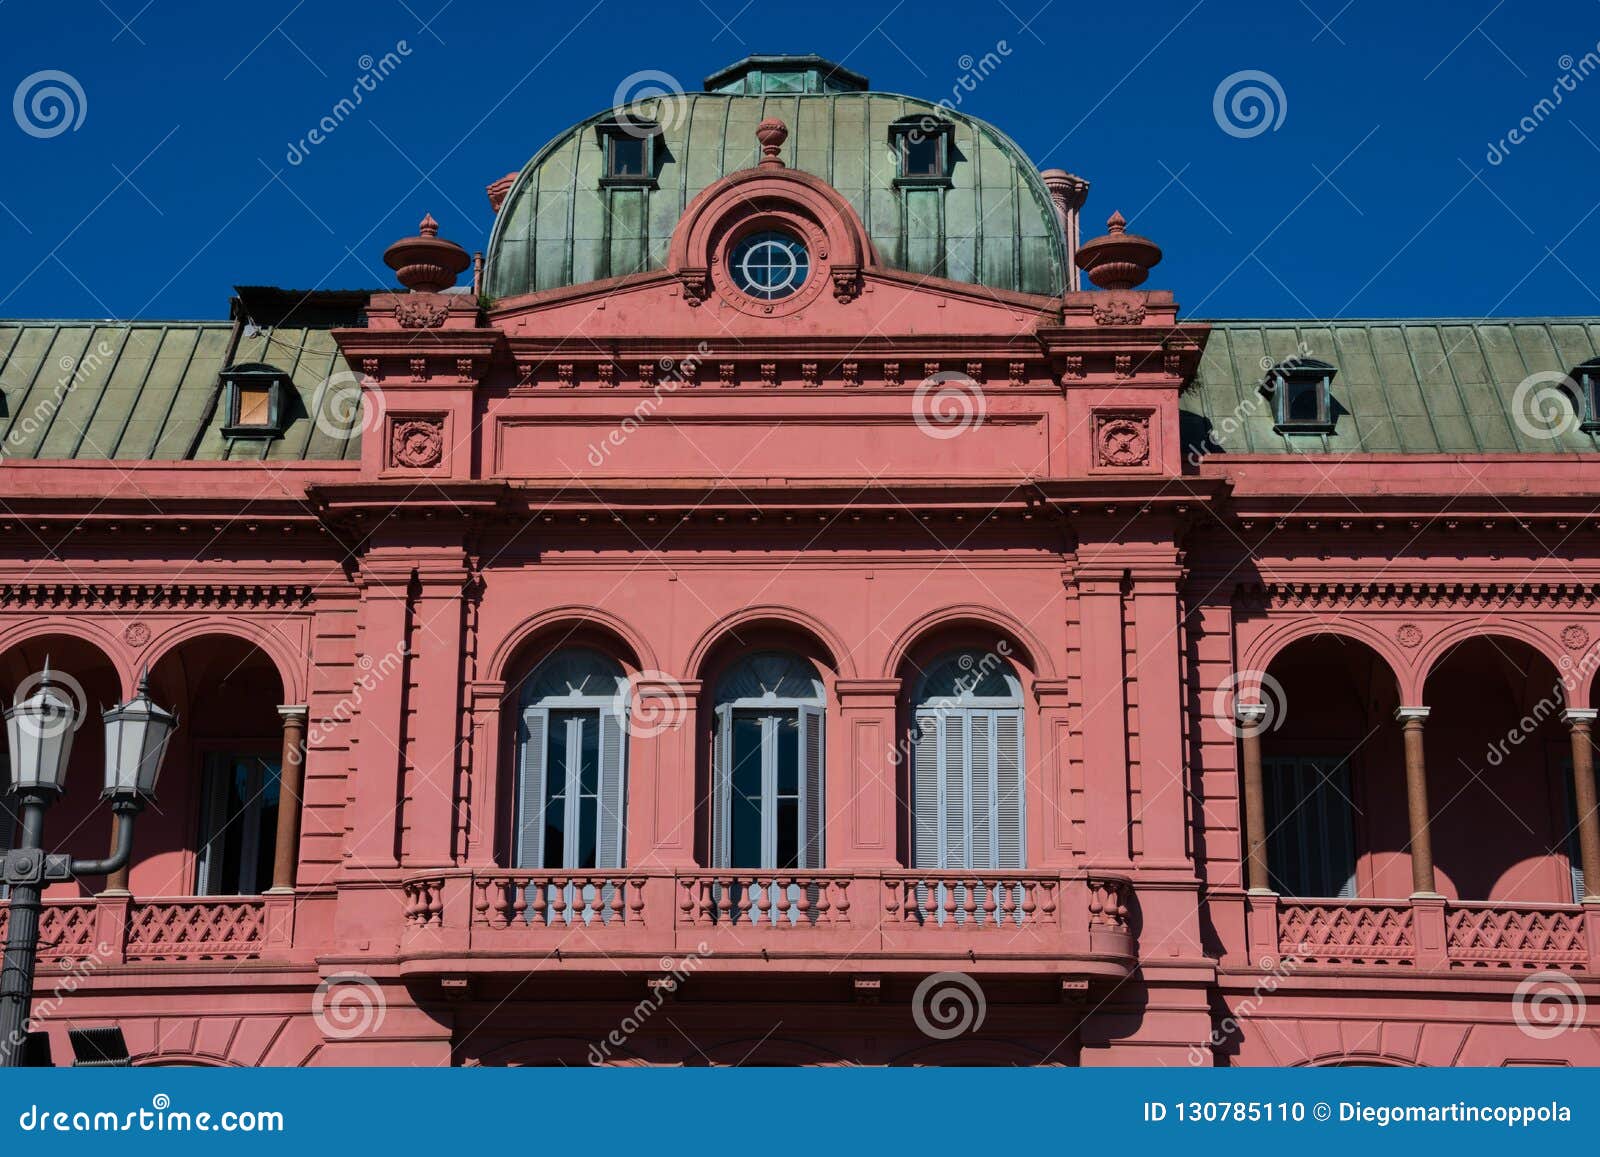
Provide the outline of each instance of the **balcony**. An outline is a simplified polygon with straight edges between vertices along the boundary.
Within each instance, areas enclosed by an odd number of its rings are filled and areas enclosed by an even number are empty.
[[[527,969],[531,959],[549,970],[662,971],[664,958],[697,957],[698,971],[811,971],[920,972],[945,968],[1080,978],[1128,976],[1137,952],[1129,917],[1132,890],[1126,878],[1103,874],[1066,876],[1033,872],[626,871],[584,872],[476,870],[415,876],[406,882],[401,956],[406,974],[464,974]]]
[[[292,934],[294,896],[284,895],[245,897],[194,897],[152,900],[134,899],[125,895],[109,895],[83,899],[45,900],[40,913],[40,946],[41,976],[52,967],[62,969],[165,962],[226,963],[287,956]],[[0,903],[0,944],[9,929],[9,904]]]
[[[1590,971],[1600,959],[1600,922],[1595,911],[1579,905],[1454,902],[1432,897],[1401,900],[1334,899],[1294,899],[1271,896],[1249,897],[1249,932],[1253,962],[1270,969],[1280,960],[1295,967],[1382,969],[1465,975],[1489,971],[1555,969],[1579,973]]]

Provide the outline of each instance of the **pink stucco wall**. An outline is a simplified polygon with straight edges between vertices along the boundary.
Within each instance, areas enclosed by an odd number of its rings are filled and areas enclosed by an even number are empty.
[[[369,397],[361,462],[328,465],[15,463],[3,483],[11,518],[75,530],[71,557],[37,558],[18,534],[1,539],[0,670],[8,692],[48,654],[99,704],[128,693],[143,665],[183,719],[156,809],[143,819],[127,897],[67,886],[38,991],[61,1002],[46,1026],[116,1020],[141,1061],[249,1064],[585,1063],[673,960],[697,959],[670,1010],[603,1052],[614,1063],[1480,1063],[1600,1060],[1593,1029],[1536,1039],[1517,1028],[1517,988],[1538,968],[1562,967],[1586,998],[1600,950],[1595,913],[1570,904],[1561,775],[1569,735],[1557,716],[1497,767],[1483,755],[1560,671],[1572,707],[1590,704],[1589,638],[1600,639],[1594,602],[1547,585],[1594,579],[1590,547],[1556,565],[1518,525],[1549,527],[1598,489],[1592,469],[1569,459],[1510,458],[1495,469],[1495,523],[1465,539],[1385,513],[1397,488],[1426,511],[1459,494],[1454,461],[1219,457],[1184,463],[1177,406],[1208,334],[1160,290],[1072,291],[1060,300],[1003,293],[881,268],[849,206],[821,182],[771,166],[708,191],[683,222],[666,271],[493,303],[416,293],[374,296],[368,327],[337,334]],[[1025,690],[1027,888],[1052,908],[1025,931],[907,928],[885,902],[907,878],[906,775],[893,761],[910,674],[942,648],[1007,645]],[[626,920],[600,929],[497,928],[488,899],[509,870],[510,715],[518,680],[556,644],[602,648],[634,676],[641,716],[666,705],[677,725],[629,741]],[[851,903],[814,929],[707,930],[686,898],[705,871],[706,684],[731,653],[787,645],[815,658],[827,685],[825,886]],[[1238,743],[1217,694],[1237,673],[1279,680],[1289,707],[1266,752],[1356,747],[1360,896],[1354,906],[1245,896]],[[279,705],[306,705],[309,723],[295,892],[235,905],[194,901],[198,761],[215,741],[281,743]],[[696,293],[718,233],[757,193],[805,217],[823,240],[815,275],[830,288],[778,320]],[[1412,900],[1398,706],[1426,706],[1440,902]],[[911,1008],[924,975],[968,973],[988,1005],[983,1027],[947,1042],[918,1031]],[[90,796],[99,756],[89,727],[48,834],[55,848],[99,855],[110,827]],[[317,988],[355,971],[381,1014],[353,1035],[318,1013]],[[969,429],[931,433],[926,378],[963,374]],[[1378,960],[1340,920],[1359,910],[1406,924],[1405,942]],[[1486,902],[1497,938],[1487,959],[1452,950],[1463,902]],[[1330,935],[1321,959],[1300,960],[1282,929],[1297,903]],[[1132,453],[1108,439],[1111,419],[1140,432]],[[441,306],[436,325],[416,324],[416,302]],[[1315,512],[1331,496],[1344,502],[1337,524]],[[60,992],[82,956],[96,963]]]

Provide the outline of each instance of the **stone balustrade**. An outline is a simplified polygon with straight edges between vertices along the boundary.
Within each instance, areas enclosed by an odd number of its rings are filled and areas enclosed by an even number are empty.
[[[1600,958],[1600,921],[1593,910],[1579,905],[1541,905],[1449,901],[1434,896],[1399,900],[1341,899],[1293,899],[1267,895],[1249,896],[1250,941],[1255,964],[1263,968],[1377,967],[1436,972],[1476,970],[1561,968],[1575,972],[1588,971]]]
[[[840,951],[862,967],[911,971],[958,958],[968,967],[1125,977],[1137,954],[1129,915],[1132,887],[1124,877],[1026,872],[651,870],[573,872],[495,870],[423,874],[404,882],[402,956],[410,972],[487,971],[506,968],[505,958],[523,952],[550,955],[569,966],[586,959],[625,969],[630,958],[651,969],[667,954],[692,953],[715,959],[714,969],[748,968],[751,958],[796,968],[836,968]]]

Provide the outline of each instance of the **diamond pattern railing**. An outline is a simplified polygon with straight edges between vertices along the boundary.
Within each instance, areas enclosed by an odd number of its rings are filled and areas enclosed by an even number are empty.
[[[1587,966],[1589,958],[1583,912],[1494,905],[1451,906],[1446,917],[1446,952],[1451,961],[1465,966],[1511,967],[1532,966]]]
[[[1595,913],[1576,905],[1535,905],[1494,902],[1471,903],[1421,896],[1405,900],[1290,899],[1270,896],[1252,900],[1252,928],[1252,941],[1264,954],[1300,965],[1357,966],[1398,966],[1432,973],[1465,969],[1558,969],[1586,972],[1597,955]]]
[[[293,897],[198,897],[144,901],[123,896],[45,900],[40,913],[40,961],[63,967],[90,960],[106,965],[127,962],[188,962],[248,960],[263,957],[270,943],[286,950],[292,926]],[[9,903],[0,903],[0,944],[9,931]],[[274,911],[283,917],[274,922]]]
[[[1279,910],[1279,952],[1283,957],[1303,962],[1378,964],[1410,964],[1414,959],[1413,913],[1409,905],[1352,901],[1327,903],[1284,903]]]

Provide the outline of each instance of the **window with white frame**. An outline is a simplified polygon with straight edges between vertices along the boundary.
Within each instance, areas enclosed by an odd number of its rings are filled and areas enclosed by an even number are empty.
[[[279,801],[280,759],[260,754],[225,752],[212,752],[204,762],[201,797],[201,818],[196,892],[200,895],[257,895],[272,884]]]
[[[767,869],[814,869],[823,866],[824,687],[813,664],[796,654],[775,651],[755,653],[740,660],[725,673],[716,686],[711,847],[713,867]]]
[[[1026,861],[1022,696],[1020,682],[1010,664],[995,651],[963,650],[944,655],[930,666],[919,681],[912,698],[912,816],[911,851],[913,867],[938,871],[1020,869]]]
[[[1269,877],[1273,890],[1284,896],[1320,898],[1355,896],[1357,891],[1354,816],[1348,758],[1287,756],[1262,760],[1266,816]]]
[[[517,744],[517,807],[514,858],[516,867],[554,869],[614,869],[624,866],[626,727],[630,685],[619,663],[587,647],[559,650],[540,663],[523,683]]]

